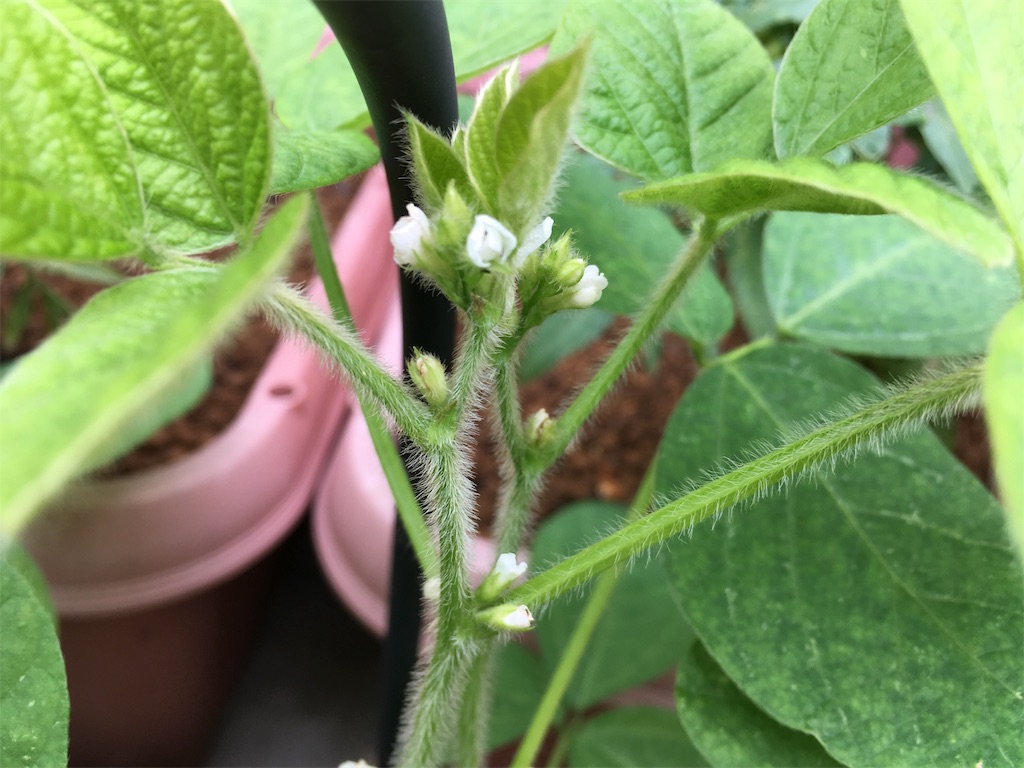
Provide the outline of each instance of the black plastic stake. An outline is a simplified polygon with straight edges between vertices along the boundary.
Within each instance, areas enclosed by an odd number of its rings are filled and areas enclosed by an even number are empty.
[[[432,127],[452,130],[458,121],[457,95],[447,23],[441,0],[314,0],[348,57],[366,101],[379,142],[395,218],[405,214],[405,204],[414,201],[408,170],[404,167],[401,110],[407,110]],[[415,665],[420,631],[421,574],[402,524],[395,525],[388,637],[384,647],[383,671],[385,692],[379,745],[380,765],[390,764],[407,691]],[[405,358],[413,346],[431,352],[447,364],[452,360],[456,318],[447,300],[412,283],[403,275],[401,285]]]

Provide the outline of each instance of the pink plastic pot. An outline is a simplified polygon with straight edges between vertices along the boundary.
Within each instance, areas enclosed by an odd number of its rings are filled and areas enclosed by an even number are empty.
[[[276,348],[235,421],[216,439],[183,459],[132,476],[77,485],[27,532],[26,544],[48,580],[61,621],[61,636],[71,691],[72,762],[104,764],[183,764],[199,761],[244,652],[242,639],[256,620],[268,579],[265,557],[296,524],[306,506],[350,401],[342,383],[320,365],[318,353],[284,340]],[[391,258],[368,258],[368,243],[391,221],[383,175],[379,168],[369,172],[332,244],[354,317],[369,339],[377,336],[397,290],[396,270]],[[322,287],[316,282],[310,294],[326,308]]]

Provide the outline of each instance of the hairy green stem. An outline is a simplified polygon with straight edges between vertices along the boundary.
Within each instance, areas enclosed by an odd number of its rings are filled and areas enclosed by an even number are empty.
[[[684,289],[713,249],[718,232],[716,220],[705,219],[699,225],[683,253],[649,299],[629,330],[602,366],[557,421],[553,438],[539,455],[540,465],[545,469],[561,457],[586,421],[631,363],[654,332],[659,328]]]
[[[400,430],[416,443],[422,445],[427,441],[430,422],[429,411],[408,389],[389,375],[379,364],[354,331],[328,317],[318,308],[294,289],[283,284],[277,284],[270,289],[261,306],[267,317],[288,332],[294,333],[325,353],[328,359],[336,363],[357,389],[378,401],[397,424]]]
[[[512,768],[525,768],[534,764],[544,737],[554,720],[561,702],[580,664],[598,623],[613,593],[622,572],[622,568],[613,568],[600,575],[570,636],[544,693],[511,764]],[[653,493],[654,483],[653,461],[647,470],[626,518],[627,522],[637,519],[648,510]]]
[[[492,696],[488,688],[493,677],[494,651],[499,641],[497,638],[486,638],[480,641],[480,648],[468,671],[468,679],[458,712],[456,750],[456,766],[476,766],[482,764],[486,746],[486,737]]]
[[[683,532],[698,522],[772,490],[826,463],[849,455],[866,446],[876,446],[933,418],[959,412],[976,404],[981,380],[981,364],[971,366],[915,385],[810,432],[719,477],[555,565],[509,593],[507,600],[525,604],[536,610],[586,582],[596,574],[615,566]]]

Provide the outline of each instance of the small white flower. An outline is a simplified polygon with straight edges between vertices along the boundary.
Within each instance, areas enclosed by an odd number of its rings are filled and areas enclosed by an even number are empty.
[[[568,297],[568,306],[575,308],[584,308],[592,306],[600,299],[603,291],[608,285],[608,280],[599,270],[596,265],[587,265],[581,278]]]
[[[509,585],[525,572],[528,566],[526,562],[517,562],[517,558],[515,553],[504,553],[499,556],[492,572],[498,579]]]
[[[482,214],[475,216],[473,227],[467,239],[466,246],[468,256],[471,262],[481,269],[488,269],[494,261],[502,262],[508,259],[515,249],[517,244],[517,239],[505,226],[491,216]]]
[[[520,267],[528,257],[550,239],[552,233],[553,221],[551,217],[546,217],[542,222],[525,235],[522,243],[513,255],[512,260],[513,266]]]
[[[477,620],[493,629],[500,631],[524,631],[534,628],[534,618],[527,606],[507,603],[484,610],[477,614]]]
[[[423,211],[413,204],[407,204],[408,215],[400,218],[391,229],[390,238],[394,251],[394,260],[400,267],[416,267],[419,260],[419,256],[425,241],[429,241],[432,235],[432,225]]]
[[[532,628],[534,621],[532,614],[526,605],[520,605],[515,607],[505,615],[503,619],[499,619],[499,622],[505,626],[505,628],[513,630],[526,630]]]

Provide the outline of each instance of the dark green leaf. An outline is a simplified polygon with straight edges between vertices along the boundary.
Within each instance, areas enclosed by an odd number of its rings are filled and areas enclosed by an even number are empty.
[[[569,748],[569,765],[573,768],[664,768],[671,766],[682,768],[695,768],[709,765],[687,737],[673,711],[651,707],[618,708],[598,715],[585,723],[572,737]]]
[[[495,656],[494,705],[489,724],[488,742],[491,750],[501,746],[524,734],[547,686],[548,673],[539,657],[518,643],[510,642],[498,650]]]

